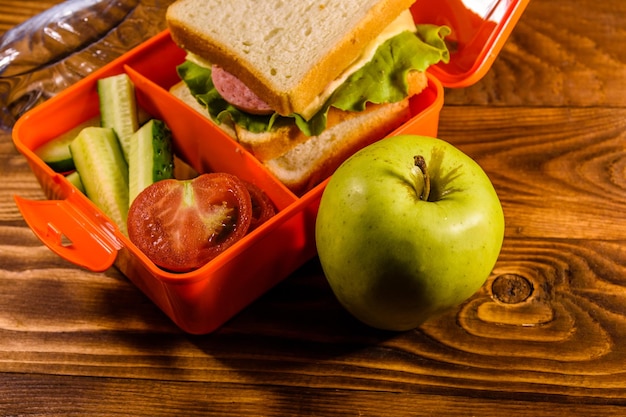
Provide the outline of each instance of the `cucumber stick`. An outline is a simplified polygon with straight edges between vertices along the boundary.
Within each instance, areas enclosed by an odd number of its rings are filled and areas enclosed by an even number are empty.
[[[138,113],[134,85],[126,73],[120,74],[99,79],[97,84],[100,108],[101,122],[102,127],[114,129],[122,148],[125,159],[127,162],[130,148],[130,140],[132,135],[138,128]]]
[[[151,119],[134,133],[130,141],[130,146],[128,163],[129,175],[129,205],[141,191],[154,182],[164,179],[168,179],[173,177],[173,156],[171,132],[162,120]]]
[[[66,174],[66,179],[73,185],[82,193],[85,194],[85,190],[79,175],[78,171],[74,171],[67,175]]]
[[[127,234],[128,192],[128,167],[116,135],[112,128],[94,127],[88,127],[83,129],[70,145],[70,149],[75,165],[88,198],[112,220],[124,234]]]
[[[69,149],[69,145],[82,129],[89,126],[100,126],[100,117],[91,118],[39,147],[34,150],[35,154],[40,158],[56,172],[68,172],[75,169],[74,163]]]

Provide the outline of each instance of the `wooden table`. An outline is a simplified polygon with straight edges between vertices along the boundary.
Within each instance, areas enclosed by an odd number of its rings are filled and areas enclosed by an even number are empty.
[[[503,249],[491,278],[478,293],[459,308],[410,332],[391,334],[368,329],[347,316],[330,293],[317,260],[311,261],[212,335],[191,336],[180,331],[115,268],[101,274],[83,271],[56,256],[39,242],[25,224],[13,201],[13,194],[35,199],[45,198],[23,158],[14,150],[9,133],[0,134],[0,383],[0,415],[71,415],[194,416],[198,415],[311,416],[507,415],[548,416],[605,416],[626,414],[626,113],[626,3],[622,0],[533,0],[488,74],[474,86],[446,93],[439,134],[476,159],[490,175],[504,207],[507,226]],[[59,1],[1,0],[0,31]]]

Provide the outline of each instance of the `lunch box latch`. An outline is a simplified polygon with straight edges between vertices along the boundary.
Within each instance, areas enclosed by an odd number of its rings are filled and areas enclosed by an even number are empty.
[[[114,226],[108,225],[106,219],[102,218],[102,222],[96,224],[82,213],[82,209],[76,205],[71,197],[63,200],[32,200],[14,196],[17,206],[26,222],[34,233],[47,247],[60,256],[77,265],[96,272],[102,272],[112,266],[117,256],[118,250],[122,247],[115,236]]]

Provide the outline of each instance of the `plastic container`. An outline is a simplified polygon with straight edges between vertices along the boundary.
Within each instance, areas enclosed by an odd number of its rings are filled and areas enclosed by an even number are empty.
[[[269,174],[257,160],[203,117],[168,93],[168,89],[179,80],[174,67],[184,60],[185,53],[172,42],[168,31],[164,31],[25,114],[16,123],[13,130],[14,144],[27,160],[49,200],[37,201],[14,197],[26,222],[43,243],[63,258],[92,271],[103,271],[114,265],[151,299],[184,331],[196,334],[212,332],[315,255],[314,227],[317,210],[326,181],[299,198]],[[121,72],[127,72],[135,84],[138,103],[154,117],[164,120],[173,131],[176,153],[199,172],[219,171],[233,173],[260,186],[274,202],[279,211],[274,217],[201,268],[187,273],[169,273],[157,267],[125,237],[101,211],[61,175],[51,170],[32,150],[98,114],[97,79]],[[435,4],[418,2],[411,8],[418,23],[448,24],[453,30],[452,63],[431,68],[427,90],[411,100],[412,119],[391,134],[408,133],[437,136],[440,109],[443,105],[443,86],[459,87],[477,81],[487,70],[529,1],[492,1],[485,7],[482,1],[441,0]],[[476,3],[482,10],[472,10],[464,4]]]

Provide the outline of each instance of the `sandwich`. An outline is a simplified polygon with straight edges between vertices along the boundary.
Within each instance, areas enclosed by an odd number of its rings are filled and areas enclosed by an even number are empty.
[[[440,61],[448,62],[449,54],[444,40],[450,29],[431,25],[416,25],[409,9],[414,0],[303,0],[299,2],[239,0],[178,0],[168,7],[166,18],[172,40],[187,52],[186,61],[177,68],[181,81],[171,88],[171,93],[204,114],[227,134],[247,149],[277,178],[296,194],[301,195],[329,176],[349,156],[357,150],[387,135],[411,117],[409,99],[427,87],[426,69]]]

